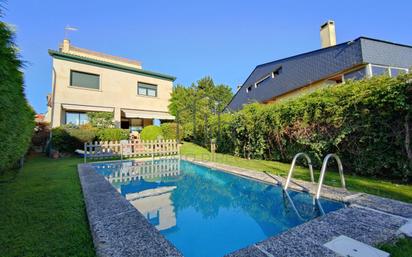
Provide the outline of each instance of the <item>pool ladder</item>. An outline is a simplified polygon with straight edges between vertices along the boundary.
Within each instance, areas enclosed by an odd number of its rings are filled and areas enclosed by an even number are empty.
[[[331,154],[327,154],[323,161],[319,179],[316,193],[315,198],[317,201],[320,197],[320,195],[323,184],[324,178],[326,172],[328,161],[329,163],[330,158],[334,158],[336,161],[338,165],[339,175],[340,173],[341,184],[342,188],[346,188],[346,185],[343,172],[343,168],[342,163],[338,155],[337,155],[333,153],[329,153]],[[311,177],[311,182],[314,183],[314,177],[312,163],[310,157],[305,153],[299,153],[294,156],[291,165],[286,182],[284,188],[285,192],[286,191],[290,183],[292,176],[294,169],[295,171],[296,162],[299,157],[305,157],[308,163],[310,175]]]

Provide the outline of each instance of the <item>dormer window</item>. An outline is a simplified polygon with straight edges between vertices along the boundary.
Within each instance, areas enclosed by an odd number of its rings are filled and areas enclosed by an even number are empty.
[[[272,78],[274,78],[282,73],[282,67],[280,67],[278,68],[272,72]]]
[[[246,88],[246,92],[248,93],[252,90],[252,86],[250,86]]]
[[[269,79],[270,79],[270,77],[272,76],[268,75],[264,77],[259,80],[255,83],[255,88],[259,87],[263,82]]]

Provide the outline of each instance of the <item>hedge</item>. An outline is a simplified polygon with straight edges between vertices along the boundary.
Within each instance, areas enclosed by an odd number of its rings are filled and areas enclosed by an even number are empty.
[[[96,134],[97,140],[101,141],[120,140],[125,140],[129,139],[129,131],[128,129],[112,128],[102,128],[104,129],[99,129]]]
[[[57,150],[61,152],[73,153],[77,149],[84,149],[84,143],[89,142],[96,141],[100,141],[121,140],[129,138],[129,131],[125,129],[115,128],[102,128],[100,129],[92,127],[87,126],[83,126],[79,128],[75,128],[66,126],[58,127],[52,130],[52,135],[53,149]]]
[[[84,150],[84,143],[88,142],[95,141],[96,137],[97,129],[93,128],[72,128],[63,126],[61,127],[57,127],[52,130],[52,141],[53,149],[61,152],[72,153],[77,149]]]
[[[144,127],[140,135],[140,138],[143,140],[152,140],[163,139],[162,130],[159,126],[151,125],[150,126]]]
[[[221,134],[223,138],[218,143],[218,150],[247,158],[263,159],[280,161],[289,163],[297,152],[308,152],[318,168],[326,154],[335,152],[341,157],[346,172],[363,175],[383,177],[408,181],[412,180],[412,148],[411,144],[412,114],[412,73],[392,78],[383,76],[359,81],[350,81],[344,84],[328,87],[290,100],[268,105],[256,104],[246,105],[241,111],[231,114],[222,128]],[[199,128],[198,131],[208,131],[203,137],[217,137],[216,116],[207,125],[209,130]]]
[[[164,123],[160,125],[160,126],[162,133],[163,139],[168,139],[166,140],[172,139],[176,139],[177,137],[177,123],[173,123],[169,122],[171,123]],[[179,136],[180,140],[182,140],[184,135],[184,131],[182,126],[179,126]]]
[[[0,171],[10,168],[26,153],[31,141],[31,137],[34,130],[34,111],[28,103],[24,94],[23,75],[21,71],[22,64],[18,57],[17,48],[14,43],[13,34],[4,22],[0,22],[0,111]]]

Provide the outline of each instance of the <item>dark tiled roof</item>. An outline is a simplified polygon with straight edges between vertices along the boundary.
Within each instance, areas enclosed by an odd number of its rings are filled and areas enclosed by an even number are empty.
[[[227,108],[230,110],[236,110],[241,109],[243,104],[256,101],[261,102],[287,93],[351,68],[367,63],[387,65],[406,68],[412,66],[412,47],[380,40],[363,37],[357,39],[329,47],[266,63],[257,66],[249,76],[245,82],[232,99]],[[253,88],[255,83],[280,67],[282,67],[282,72],[279,76],[263,81],[257,88]],[[252,86],[252,90],[247,94],[246,88]]]

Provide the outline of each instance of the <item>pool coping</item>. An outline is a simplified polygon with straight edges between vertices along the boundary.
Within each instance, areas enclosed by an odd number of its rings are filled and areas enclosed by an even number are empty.
[[[93,240],[97,256],[102,257],[127,257],[136,256],[147,257],[151,256],[162,257],[182,257],[181,252],[169,241],[152,225],[147,220],[132,204],[128,201],[101,175],[96,173],[90,162],[85,164],[78,164],[78,172],[84,197],[89,225]]]
[[[400,236],[399,228],[408,222],[412,222],[412,204],[361,193],[354,193],[343,189],[325,186],[322,192],[322,197],[347,203],[349,208],[341,209],[304,223],[280,234],[231,253],[225,256],[236,257],[253,256],[262,257],[285,256],[338,256],[326,248],[322,244],[345,232],[347,236],[372,245],[389,241]],[[183,256],[181,252],[170,242],[128,201],[101,175],[97,174],[90,163],[78,164],[78,172],[84,197],[90,228],[97,256],[140,256],[144,257],[155,256],[167,256],[174,257]],[[284,182],[285,178],[271,174],[245,169],[208,161],[191,160],[187,158],[181,159],[222,172],[226,172],[265,183],[281,186]],[[312,194],[317,186],[307,181],[294,180],[290,186],[292,190],[305,191]],[[376,219],[381,222],[377,226]],[[302,240],[302,235],[308,236]]]

